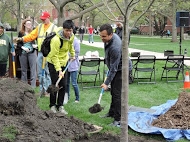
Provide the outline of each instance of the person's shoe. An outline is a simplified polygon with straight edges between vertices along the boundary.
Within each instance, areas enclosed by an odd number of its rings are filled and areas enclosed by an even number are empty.
[[[56,107],[54,106],[53,106],[49,109],[54,113],[58,112],[56,111]]]
[[[59,108],[59,112],[64,114],[67,115],[69,113],[67,112],[66,112],[63,106],[60,106]]]
[[[113,123],[109,124],[109,126],[120,127],[121,126],[120,121],[114,121]]]
[[[44,94],[45,97],[50,97],[50,93],[46,92]]]
[[[102,116],[99,117],[103,118],[114,117],[108,113]]]
[[[77,100],[75,100],[75,103],[79,103],[79,101]]]

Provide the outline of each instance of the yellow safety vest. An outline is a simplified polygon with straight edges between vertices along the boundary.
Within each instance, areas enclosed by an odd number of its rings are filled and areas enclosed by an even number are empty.
[[[48,29],[44,32],[44,24],[39,24],[38,28],[39,26],[38,31],[38,36],[37,40],[38,46],[38,51],[41,51],[41,47],[42,43],[46,36],[48,34],[54,31],[54,29],[56,26],[55,25],[51,23],[51,24]]]

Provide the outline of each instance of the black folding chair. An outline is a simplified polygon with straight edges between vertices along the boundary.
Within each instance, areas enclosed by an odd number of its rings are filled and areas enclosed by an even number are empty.
[[[156,83],[155,78],[155,63],[156,57],[153,55],[140,55],[140,57],[139,55],[136,63],[135,63],[133,68],[134,70],[134,80],[137,80],[138,84],[141,83]],[[149,80],[147,81],[138,81],[140,80]],[[152,82],[152,78],[153,76],[153,80]],[[139,73],[142,72],[144,73]]]
[[[99,87],[101,86],[96,86],[97,78],[98,76],[100,81],[100,58],[83,58],[81,61],[80,67],[78,75],[78,82],[80,82],[83,90],[83,88]],[[93,86],[89,86],[90,83],[93,83]],[[86,86],[84,86],[84,83],[86,83]],[[94,76],[94,78],[90,77],[93,76]],[[87,77],[84,77],[85,76]]]
[[[171,82],[184,81],[184,55],[168,55],[167,58],[166,62],[164,67],[162,67],[163,69],[161,77],[161,81],[165,77],[167,82]],[[179,80],[179,75],[181,71],[182,76],[182,80]],[[175,80],[171,80],[173,78],[175,78]],[[170,77],[170,80],[167,80],[169,79]]]

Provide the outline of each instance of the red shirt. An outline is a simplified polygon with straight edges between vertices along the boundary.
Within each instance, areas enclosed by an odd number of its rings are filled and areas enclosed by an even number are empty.
[[[91,27],[88,28],[88,33],[91,34],[93,34],[93,30],[95,30]]]

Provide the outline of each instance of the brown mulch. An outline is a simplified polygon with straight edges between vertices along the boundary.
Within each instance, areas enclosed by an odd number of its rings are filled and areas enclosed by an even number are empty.
[[[190,116],[190,93],[188,92],[183,92],[181,93],[180,93],[177,101],[165,114],[161,115],[156,119],[152,122],[152,125],[157,127],[169,129],[189,129],[190,127],[190,122],[189,124]]]
[[[100,133],[88,134],[91,132],[97,131],[97,129],[94,125],[86,123],[78,119],[73,116],[69,117],[59,113],[54,114],[50,111],[43,111],[37,107],[37,100],[35,95],[30,85],[16,79],[10,78],[0,78],[0,141],[5,142],[11,142],[4,134],[4,128],[12,127],[16,129],[16,137],[13,142],[65,142],[69,141],[76,142],[119,142],[121,137],[107,133]],[[129,135],[129,142],[159,142],[155,140],[148,137],[138,136],[133,136]]]

